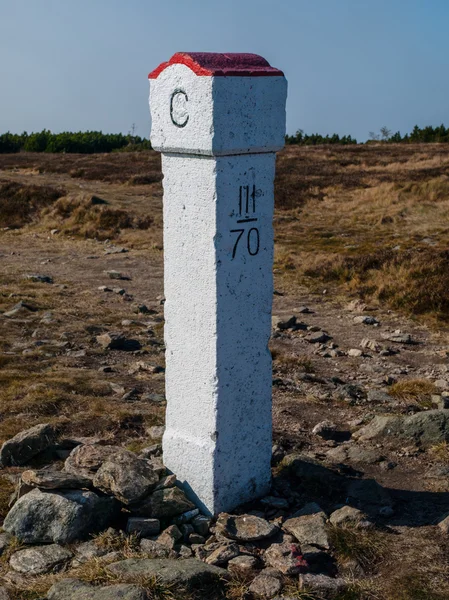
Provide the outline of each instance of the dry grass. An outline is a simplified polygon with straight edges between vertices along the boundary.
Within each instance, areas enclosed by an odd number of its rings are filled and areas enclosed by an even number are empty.
[[[49,186],[27,185],[23,185],[15,182],[4,180],[0,180],[0,227],[18,228],[28,223],[34,218],[39,215],[40,211],[45,207],[52,204],[65,193],[63,191]]]
[[[147,230],[154,221],[150,215],[143,218],[132,215],[127,211],[110,207],[107,202],[95,196],[82,194],[65,196],[59,199],[48,210],[43,212],[42,224],[50,228],[59,228],[64,234],[79,235],[86,238],[94,238],[102,240],[115,238],[123,229],[132,229]]]
[[[389,390],[389,394],[393,397],[405,403],[413,403],[422,408],[431,408],[432,406],[431,396],[437,392],[435,385],[428,380],[422,379],[409,379],[401,381],[392,385]]]
[[[11,496],[13,493],[15,488],[12,482],[6,477],[0,475],[0,521],[3,521],[7,514],[9,510],[9,504]]]
[[[375,530],[370,529],[366,529],[350,526],[332,526],[328,529],[332,548],[335,556],[339,564],[343,566],[349,561],[356,561],[363,569],[367,573],[372,573],[376,571],[386,551],[386,543],[385,536]]]
[[[436,460],[445,463],[449,463],[449,442],[443,441],[431,447],[429,450],[430,455]]]

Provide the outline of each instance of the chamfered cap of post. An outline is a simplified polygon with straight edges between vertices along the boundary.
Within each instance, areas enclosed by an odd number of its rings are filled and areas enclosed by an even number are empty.
[[[149,74],[150,84],[150,109],[152,121],[151,141],[154,148],[160,152],[217,156],[252,153],[275,152],[283,148],[285,132],[285,106],[287,91],[287,83],[283,73],[269,64],[264,58],[255,54],[183,53],[179,52],[173,55],[170,60],[161,64]]]

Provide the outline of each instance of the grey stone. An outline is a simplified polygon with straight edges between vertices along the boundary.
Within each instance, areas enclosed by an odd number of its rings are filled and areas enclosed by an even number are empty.
[[[319,514],[324,514],[324,512],[320,506],[315,502],[310,502],[305,505],[300,509],[293,514],[292,513],[291,518],[295,518],[308,515]]]
[[[438,523],[438,527],[440,528],[441,532],[447,536],[449,535],[449,514]]]
[[[211,519],[203,515],[198,515],[193,518],[191,522],[197,534],[204,536],[208,535],[211,523]]]
[[[325,332],[321,331],[316,331],[318,332],[312,332],[305,336],[304,339],[308,342],[313,344],[317,344],[318,343],[323,344],[332,339],[330,335]]]
[[[273,508],[281,509],[288,509],[289,505],[288,501],[284,498],[272,496],[266,496],[268,497],[262,498],[260,502],[266,506]]]
[[[49,470],[27,470],[22,473],[22,482],[26,485],[32,488],[47,489],[75,489],[90,488],[92,485],[92,481],[88,478],[64,472],[64,471]]]
[[[0,463],[3,467],[24,465],[32,458],[46,449],[55,442],[56,435],[53,427],[49,424],[40,424],[21,432],[4,443],[0,450]]]
[[[358,316],[354,317],[354,323],[358,324],[373,325],[379,325],[379,321],[375,318],[371,316],[367,315],[360,315],[362,316]]]
[[[18,551],[13,554],[10,559],[10,566],[17,572],[30,575],[39,575],[51,572],[56,572],[62,569],[72,557],[74,555],[69,550],[57,544],[42,546],[37,546]]]
[[[299,576],[299,580],[301,588],[313,594],[316,594],[324,600],[334,600],[346,590],[348,586],[344,579],[338,578],[335,579],[322,574],[317,574],[307,573]]]
[[[183,538],[183,534],[176,525],[171,525],[162,532],[157,539],[157,542],[161,545],[166,547],[170,549],[174,549],[175,545],[179,541]]]
[[[96,473],[103,463],[118,453],[127,451],[118,446],[104,446],[96,444],[87,444],[85,445],[80,445],[74,448],[65,462],[64,467],[64,471],[74,475],[83,477],[92,480]]]
[[[141,344],[136,340],[129,339],[121,332],[107,332],[96,337],[97,342],[103,349],[108,350],[117,350],[132,351],[141,349]]]
[[[293,535],[301,545],[309,545],[318,547],[326,550],[330,548],[330,543],[326,527],[326,516],[323,512],[292,518],[285,521],[283,525],[284,529]]]
[[[158,519],[137,517],[132,517],[128,519],[126,531],[129,535],[135,533],[144,538],[149,537],[160,534],[160,522]]]
[[[34,489],[17,501],[6,517],[3,526],[5,530],[19,538],[22,542],[31,544],[52,542],[57,543],[69,543],[87,536],[106,527],[116,512],[117,504],[113,498],[103,498],[91,491],[74,490],[70,491],[50,492]]]
[[[146,499],[138,506],[132,508],[132,512],[138,516],[147,516],[160,519],[170,518],[195,508],[195,506],[178,487],[164,489],[155,491],[150,497]]]
[[[366,515],[361,511],[351,506],[347,505],[331,513],[329,520],[332,525],[337,526],[347,525],[348,524],[353,525],[357,525],[362,521],[366,520]]]
[[[235,543],[232,543],[221,546],[208,555],[205,561],[207,564],[214,565],[225,565],[230,560],[237,557],[240,553],[238,545]]]
[[[241,515],[230,515],[226,513],[221,513],[218,517],[216,525],[216,530],[223,535],[228,538],[243,542],[249,542],[261,540],[269,538],[279,531],[278,527],[262,518],[252,515],[247,514]]]
[[[285,575],[291,576],[296,575],[303,571],[307,568],[307,564],[302,557],[301,549],[295,544],[285,542],[280,544],[273,544],[266,550],[263,558],[266,565],[276,569]]]
[[[383,436],[392,436],[406,439],[427,446],[449,441],[449,410],[429,410],[424,412],[420,412],[413,415],[403,417],[381,416],[376,416],[369,424],[358,431],[355,435],[361,440],[368,440]]]
[[[362,350],[358,349],[350,348],[347,353],[349,357],[358,358],[363,356],[363,354]]]
[[[2,532],[1,534],[0,532],[0,556],[3,554],[8,547],[13,537],[12,535],[6,532]]]
[[[195,517],[199,515],[199,509],[195,508],[195,509],[190,510],[174,518],[173,521],[175,524],[180,525],[188,523],[194,519]]]
[[[257,568],[258,564],[258,560],[254,556],[246,555],[241,555],[234,558],[229,561],[227,567],[230,572],[238,574],[245,574],[249,573],[253,571]]]
[[[53,282],[53,278],[47,275],[37,274],[31,274],[26,276],[26,279],[33,282],[41,283],[45,283],[52,284]]]
[[[27,316],[31,313],[37,311],[36,307],[31,304],[21,301],[15,305],[8,311],[3,313],[3,316],[8,318],[20,316]]]
[[[372,389],[368,391],[367,396],[367,401],[371,403],[386,404],[393,403],[394,399],[385,391]]]
[[[184,585],[189,587],[218,578],[228,577],[225,569],[207,564],[195,558],[188,558],[183,560],[169,559],[129,559],[112,564],[107,567],[107,570],[116,576],[130,578],[134,577],[138,578],[142,576],[148,577],[157,576],[159,581],[163,584],[168,585]]]
[[[407,334],[403,333],[396,331],[398,332],[390,333],[382,333],[382,338],[394,343],[403,344],[413,344],[414,342],[410,334]]]
[[[130,584],[118,584],[101,587],[97,587],[81,581],[72,579],[64,579],[53,585],[47,594],[47,600],[147,600],[147,596],[143,589],[138,586]]]
[[[102,491],[113,496],[126,505],[137,503],[148,495],[151,490],[157,485],[159,478],[149,462],[144,459],[139,459],[134,453],[123,450],[102,463],[93,480],[93,485]]]
[[[336,433],[337,427],[333,422],[326,420],[319,423],[312,428],[312,433],[327,440],[334,438]]]
[[[161,440],[165,430],[165,426],[153,426],[148,429],[148,433],[152,439],[157,440]]]
[[[0,585],[0,600],[10,600],[10,596],[6,588]]]
[[[272,573],[273,569],[268,569],[259,573],[254,579],[249,587],[249,591],[257,597],[266,598],[272,598],[280,592],[282,588],[282,583],[281,578]]]
[[[115,270],[110,270],[106,271],[106,273],[109,277],[110,278],[116,280],[129,280],[132,279],[128,276],[124,275],[121,273]]]
[[[109,550],[107,548],[103,548],[96,544],[94,540],[89,540],[91,541],[84,542],[80,544],[75,548],[76,560],[82,564],[89,561],[93,559],[102,557],[108,554]]]
[[[171,549],[161,544],[156,541],[148,539],[141,539],[140,546],[141,550],[151,558],[176,558],[177,553]]]

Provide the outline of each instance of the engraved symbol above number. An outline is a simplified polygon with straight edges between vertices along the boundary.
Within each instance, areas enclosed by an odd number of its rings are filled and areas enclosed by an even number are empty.
[[[176,89],[172,94],[170,100],[170,114],[172,122],[176,127],[182,128],[186,126],[189,120],[189,116],[187,106],[188,101],[188,97],[185,91],[181,89]]]
[[[260,246],[260,236],[258,228],[252,227],[248,230],[243,228],[230,230],[230,233],[238,234],[235,240],[231,259],[235,259],[239,243],[244,235],[246,239],[246,250],[250,256],[254,256],[258,254]],[[256,189],[255,183],[253,186],[240,186],[239,191],[238,214],[240,217],[251,214],[255,216],[256,210],[256,197],[260,196],[260,191]],[[243,224],[257,222],[258,218],[256,216],[246,217],[237,219],[237,224]]]

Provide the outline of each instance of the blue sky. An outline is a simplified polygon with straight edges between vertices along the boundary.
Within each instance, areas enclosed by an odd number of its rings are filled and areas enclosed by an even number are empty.
[[[100,129],[106,132],[128,132],[135,122],[137,134],[148,136],[150,125],[148,106],[148,72],[178,51],[254,52],[263,55],[273,65],[284,70],[289,82],[287,129],[290,134],[300,128],[308,132],[351,134],[361,140],[382,126],[405,133],[415,125],[449,123],[449,0],[250,0],[75,0],[0,0],[0,132],[49,129],[54,131]]]

